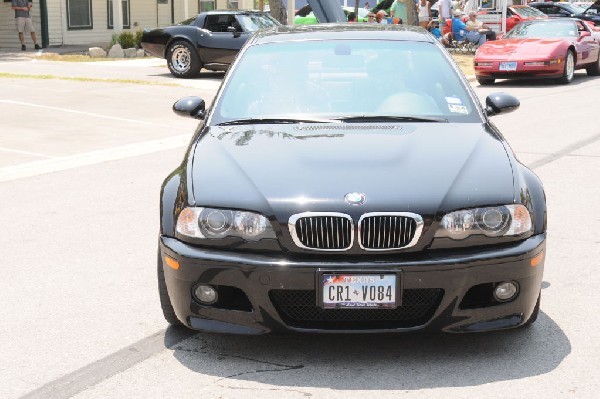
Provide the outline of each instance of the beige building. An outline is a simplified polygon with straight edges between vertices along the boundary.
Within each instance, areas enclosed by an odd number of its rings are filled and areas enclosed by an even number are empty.
[[[119,31],[119,21],[122,20],[123,30],[133,32],[147,28],[170,25],[191,17],[205,10],[220,9],[256,9],[255,0],[121,0],[121,10],[115,7],[119,4],[113,5],[113,0],[33,0],[32,17],[38,36],[38,40],[43,46],[82,45],[108,45],[114,33]],[[0,0],[0,48],[20,48],[14,15],[10,0]],[[31,38],[26,33],[26,44],[32,49]]]

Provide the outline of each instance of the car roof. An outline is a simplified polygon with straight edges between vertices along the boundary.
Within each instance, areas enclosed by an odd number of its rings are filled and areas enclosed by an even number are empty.
[[[263,11],[263,12],[256,10],[210,10],[212,11],[208,11],[198,14],[199,15],[207,15],[220,14],[218,15],[227,14],[235,14],[233,15],[242,14],[266,14],[268,13]]]
[[[393,40],[427,42],[434,42],[434,38],[423,28],[404,25],[389,25],[373,24],[351,23],[328,23],[326,24],[302,25],[290,26],[284,25],[273,28],[258,31],[253,38],[253,44],[288,41],[319,40],[358,39],[381,40]]]

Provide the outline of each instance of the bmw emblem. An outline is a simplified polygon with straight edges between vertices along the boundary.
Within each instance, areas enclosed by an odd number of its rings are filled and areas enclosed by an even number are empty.
[[[364,204],[366,200],[366,196],[362,193],[353,192],[345,195],[345,200],[348,204],[353,205],[360,205]]]

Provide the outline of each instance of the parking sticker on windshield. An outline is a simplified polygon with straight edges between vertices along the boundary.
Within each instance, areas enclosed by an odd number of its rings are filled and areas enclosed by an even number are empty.
[[[456,97],[452,96],[454,97],[445,97],[446,100],[448,104],[453,104],[462,105],[460,98]]]
[[[467,107],[466,107],[462,105],[448,104],[449,110],[454,113],[468,114],[468,112]]]

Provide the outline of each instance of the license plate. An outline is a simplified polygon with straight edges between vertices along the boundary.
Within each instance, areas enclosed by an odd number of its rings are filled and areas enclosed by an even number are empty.
[[[499,70],[504,71],[515,71],[517,68],[517,62],[501,62],[499,66]]]
[[[397,282],[396,275],[388,274],[375,275],[337,274],[322,274],[322,302],[324,308],[395,308],[396,304]]]

